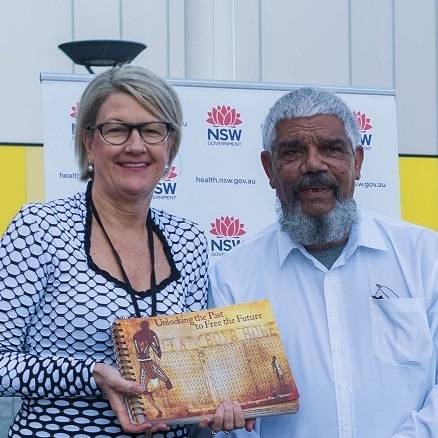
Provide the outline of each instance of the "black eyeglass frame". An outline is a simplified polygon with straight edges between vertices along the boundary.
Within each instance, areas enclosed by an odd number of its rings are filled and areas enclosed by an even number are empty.
[[[108,122],[102,123],[94,126],[90,126],[86,129],[90,131],[98,130],[103,141],[104,141],[108,144],[115,146],[120,146],[124,144],[130,137],[134,128],[138,132],[141,139],[144,143],[154,145],[159,144],[165,142],[168,138],[170,133],[174,130],[174,126],[171,122],[159,121],[154,121],[152,122],[148,122],[135,124],[123,122]],[[103,133],[103,129],[105,125],[121,125],[128,128],[128,134],[126,138],[123,142],[119,143],[115,143],[108,141],[105,137]],[[167,132],[164,137],[160,140],[155,142],[151,142],[144,139],[141,130],[144,126],[150,125],[151,124],[161,124],[167,127]]]

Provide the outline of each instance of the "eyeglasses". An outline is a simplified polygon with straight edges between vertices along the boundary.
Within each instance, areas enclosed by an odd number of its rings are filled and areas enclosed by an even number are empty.
[[[112,122],[104,123],[88,128],[91,131],[96,129],[99,131],[102,138],[106,143],[113,145],[121,145],[127,141],[134,129],[137,130],[143,142],[150,144],[158,144],[163,142],[168,138],[169,134],[173,129],[173,125],[168,122],[156,121],[158,122],[148,122],[139,124],[135,124],[116,122]]]

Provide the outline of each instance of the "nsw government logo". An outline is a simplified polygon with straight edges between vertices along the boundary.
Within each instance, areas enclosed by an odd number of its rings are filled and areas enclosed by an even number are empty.
[[[372,135],[369,131],[372,129],[371,120],[366,114],[359,111],[355,111],[354,114],[356,118],[358,126],[361,136],[361,144],[365,150],[371,150],[371,145]]]
[[[244,228],[244,224],[237,218],[226,216],[222,216],[215,219],[211,224],[210,234],[214,236],[210,242],[210,250],[212,256],[221,256],[242,242],[241,241],[240,237],[247,233]]]
[[[176,166],[171,166],[168,173],[162,179],[155,188],[154,192],[153,199],[159,199],[172,200],[176,198],[176,193],[177,183],[174,181],[177,176]]]
[[[213,126],[208,128],[207,135],[209,145],[218,146],[241,146],[241,140],[242,130],[235,128],[242,123],[241,116],[236,110],[230,106],[223,105],[219,106],[214,107],[207,113],[208,115],[206,122]]]

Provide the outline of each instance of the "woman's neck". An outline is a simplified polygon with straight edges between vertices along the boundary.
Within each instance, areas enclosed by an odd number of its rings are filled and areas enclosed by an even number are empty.
[[[102,221],[106,227],[123,231],[133,230],[137,229],[144,230],[145,225],[150,203],[150,199],[133,199],[131,200],[127,199],[122,202],[119,200],[116,201],[106,194],[94,186],[93,185],[91,192],[92,199],[96,209]]]

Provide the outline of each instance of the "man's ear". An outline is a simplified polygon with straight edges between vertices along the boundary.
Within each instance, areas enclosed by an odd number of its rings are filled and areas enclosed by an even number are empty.
[[[272,157],[270,152],[264,150],[264,151],[261,152],[261,161],[265,172],[269,180],[269,185],[270,183],[271,188],[275,189],[276,188],[273,176],[274,175],[273,168]]]
[[[362,145],[357,145],[355,149],[355,154],[354,158],[355,162],[354,164],[355,168],[355,180],[359,180],[361,176],[361,169],[364,157],[364,153]]]

